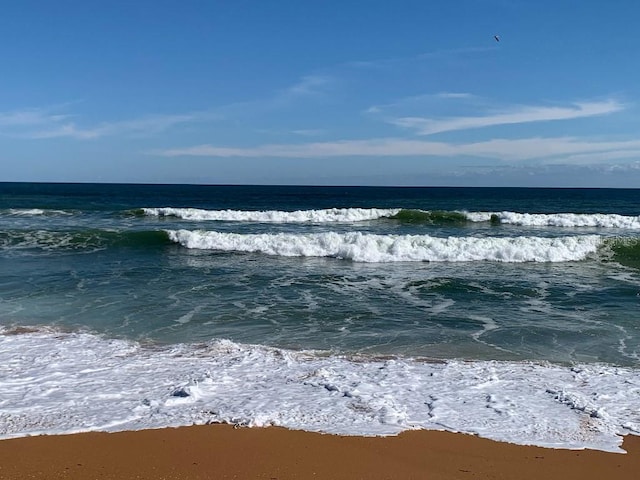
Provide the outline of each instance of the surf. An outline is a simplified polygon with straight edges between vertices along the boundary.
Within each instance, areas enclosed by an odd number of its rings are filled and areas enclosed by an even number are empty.
[[[303,234],[278,233],[274,234],[243,234],[195,230],[167,230],[169,240],[189,249],[194,249],[233,252],[256,253],[287,257],[328,257],[359,262],[377,263],[384,262],[452,262],[490,261],[511,263],[532,262],[560,262],[585,260],[590,254],[595,254],[602,242],[601,236],[592,235],[549,238],[545,237],[438,237],[427,235],[384,235],[355,232],[342,233],[330,232]]]
[[[616,214],[592,214],[570,213],[553,213],[549,214],[535,213],[520,213],[508,211],[501,212],[467,212],[463,215],[472,222],[491,222],[495,224],[505,224],[521,226],[559,227],[564,228],[593,227],[607,229],[625,229],[636,230],[640,229],[640,216],[628,216]]]
[[[173,217],[185,220],[205,221],[247,222],[270,223],[323,223],[344,222],[348,223],[374,220],[386,217],[390,217],[398,213],[400,209],[356,208],[339,208],[308,210],[286,211],[270,210],[262,211],[224,210],[208,210],[192,208],[182,208],[165,207],[161,208],[142,208],[145,215],[161,217]]]
[[[425,429],[456,431],[508,442],[560,448],[590,448],[619,452],[624,434],[640,434],[638,369],[599,365],[558,366],[544,363],[452,360],[436,363],[415,358],[362,356],[352,358],[321,351],[296,351],[217,339],[204,343],[161,346],[108,338],[89,333],[56,331],[49,328],[0,328],[0,364],[12,366],[11,378],[0,378],[3,395],[3,408],[0,412],[0,438],[93,431],[119,431],[222,422],[247,426],[274,426],[346,435],[394,435],[404,430]]]

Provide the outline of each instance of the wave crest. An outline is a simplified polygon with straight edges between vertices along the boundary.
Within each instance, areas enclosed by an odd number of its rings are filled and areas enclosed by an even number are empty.
[[[266,223],[307,223],[356,222],[374,220],[386,217],[390,217],[398,213],[401,209],[353,208],[337,208],[313,210],[283,211],[272,210],[268,211],[216,210],[207,210],[191,208],[179,208],[166,207],[162,208],[142,208],[143,213],[150,216],[170,216],[186,220],[205,221],[255,222]]]
[[[555,262],[583,260],[597,251],[602,241],[599,235],[551,238],[537,237],[434,237],[427,235],[379,235],[356,232],[343,233],[329,232],[310,234],[242,234],[207,231],[169,230],[169,239],[187,248],[234,252],[261,253],[270,255],[292,257],[329,257],[360,262],[413,262],[417,261],[444,262],[490,261],[516,263],[521,262]]]
[[[509,224],[521,226],[564,227],[566,228],[577,227],[613,228],[624,229],[640,229],[640,216],[627,216],[615,214],[588,214],[566,213],[540,214],[509,212],[511,211],[505,211],[501,212],[466,212],[465,215],[470,221],[477,222],[486,222],[491,221],[495,223]]]
[[[62,210],[49,209],[31,208],[12,208],[10,209],[0,210],[0,216],[26,217],[37,216],[68,216],[73,215],[73,212]]]

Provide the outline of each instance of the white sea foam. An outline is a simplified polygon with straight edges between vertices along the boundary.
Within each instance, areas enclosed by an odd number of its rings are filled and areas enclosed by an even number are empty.
[[[164,208],[143,208],[144,214],[152,216],[172,216],[187,220],[206,221],[227,221],[273,223],[307,223],[354,222],[373,220],[396,215],[401,209],[353,208],[337,208],[313,210],[283,211],[251,211],[229,210],[207,210],[191,208],[176,208],[166,207]]]
[[[23,215],[27,216],[36,215],[42,215],[46,212],[45,211],[41,209],[10,209],[8,214],[15,215]]]
[[[640,216],[626,216],[615,214],[587,214],[565,213],[542,214],[520,213],[506,211],[501,212],[464,212],[465,216],[470,220],[476,222],[486,222],[490,220],[492,216],[498,217],[501,223],[523,226],[544,226],[567,227],[590,227],[607,228],[630,229],[640,229]]]
[[[282,211],[273,210],[263,211],[221,210],[210,210],[191,208],[181,208],[165,207],[163,208],[142,208],[145,214],[151,216],[171,216],[187,220],[204,221],[224,221],[274,223],[309,223],[354,222],[366,221],[392,217],[399,213],[403,209],[397,208],[390,209],[368,208],[337,208],[312,210]],[[521,213],[508,211],[496,212],[463,212],[467,219],[473,222],[489,222],[494,215],[501,223],[526,226],[587,227],[630,229],[640,229],[640,216],[627,216],[616,214],[594,214],[560,213],[543,214],[531,213]]]
[[[0,214],[4,212],[12,216],[46,216],[69,215],[73,213],[62,210],[42,209],[37,208],[25,209],[16,209],[12,208],[4,211],[0,211]]]
[[[406,261],[457,262],[480,261],[515,262],[557,262],[582,260],[595,252],[602,241],[601,237],[593,235],[552,238],[538,237],[452,237],[443,238],[426,235],[380,235],[355,232],[341,233],[329,232],[310,234],[239,234],[208,231],[171,230],[167,232],[171,240],[187,248],[196,249],[241,252],[257,252],[275,256],[306,257],[330,257],[362,262],[399,262]]]
[[[431,363],[408,359],[380,360],[332,356],[237,344],[223,339],[206,344],[147,347],[132,342],[105,339],[94,335],[51,331],[5,332],[0,337],[0,438],[87,431],[117,431],[220,422],[254,426],[278,425],[288,428],[351,435],[388,435],[411,429],[436,429],[470,433],[497,440],[559,448],[590,448],[620,452],[621,434],[640,434],[640,371],[603,365],[571,367],[528,363],[451,361],[444,363]]]

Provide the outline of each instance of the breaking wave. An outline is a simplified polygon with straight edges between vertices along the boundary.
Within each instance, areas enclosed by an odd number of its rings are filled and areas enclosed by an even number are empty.
[[[474,222],[488,222],[526,226],[559,227],[590,227],[605,228],[628,229],[640,229],[640,216],[626,216],[615,214],[588,214],[566,213],[541,214],[523,213],[504,211],[502,212],[466,212],[465,215],[468,219]]]
[[[265,211],[221,210],[208,210],[192,208],[181,208],[165,207],[163,208],[145,208],[133,211],[137,215],[164,217],[171,217],[194,221],[216,221],[270,223],[324,223],[341,222],[348,223],[377,220],[390,220],[408,224],[441,225],[463,225],[468,222],[490,222],[494,224],[508,224],[522,226],[562,227],[566,228],[585,227],[627,229],[640,230],[640,216],[628,216],[612,214],[553,213],[549,214],[529,213],[520,213],[508,211],[496,212],[480,212],[410,209],[392,208],[388,209],[374,208],[340,208],[288,211],[271,210]]]
[[[331,232],[302,234],[242,234],[207,231],[168,230],[169,239],[187,248],[233,252],[247,252],[290,257],[329,257],[360,262],[413,262],[417,261],[442,262],[494,261],[511,263],[524,262],[558,262],[583,260],[597,251],[603,240],[597,235],[552,238],[538,237],[450,237],[443,238],[426,235],[379,235],[356,232],[342,233]]]
[[[33,208],[17,209],[13,208],[11,209],[6,209],[0,210],[0,216],[28,217],[31,216],[66,216],[73,215],[73,212],[63,210],[47,209]]]
[[[369,221],[396,215],[401,209],[353,208],[338,208],[314,210],[282,211],[273,210],[269,211],[216,210],[207,210],[191,208],[176,208],[166,207],[164,208],[143,208],[142,212],[146,215],[163,217],[169,216],[187,220],[206,221],[250,222],[277,223],[308,223],[351,222]]]
[[[141,230],[115,231],[98,229],[64,231],[42,230],[20,230],[0,231],[0,250],[17,252],[94,251],[122,247],[149,249],[178,244],[185,248],[226,252],[255,253],[286,257],[324,257],[371,263],[394,262],[462,262],[487,261],[511,263],[580,261],[590,259],[613,261],[634,268],[640,268],[640,237],[605,237],[597,235],[550,237],[519,236],[515,237],[438,237],[427,235],[384,235],[359,232],[281,233],[244,234],[201,230]]]

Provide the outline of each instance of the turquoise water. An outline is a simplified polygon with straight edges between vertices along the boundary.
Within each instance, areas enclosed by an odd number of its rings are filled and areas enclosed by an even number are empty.
[[[213,186],[0,184],[0,323],[10,326],[52,326],[73,331],[91,331],[111,337],[163,343],[201,342],[225,337],[236,342],[296,349],[320,349],[334,352],[472,359],[529,360],[559,362],[603,362],[618,365],[636,365],[640,351],[640,248],[639,191],[633,190]],[[544,215],[513,223],[507,222],[510,213]],[[577,241],[559,246],[535,241]],[[468,219],[479,212],[494,220]],[[171,238],[170,232],[184,232],[181,239]],[[176,210],[169,213],[150,210],[169,207]]]

